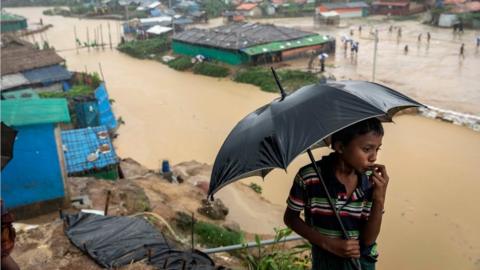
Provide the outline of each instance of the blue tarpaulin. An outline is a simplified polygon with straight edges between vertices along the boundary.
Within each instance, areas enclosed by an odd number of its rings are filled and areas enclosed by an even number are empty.
[[[96,127],[91,127],[80,129],[62,131],[61,135],[67,170],[68,174],[87,171],[93,169],[100,169],[110,165],[117,164],[118,160],[106,128],[105,126],[100,126]],[[104,149],[102,149],[102,145],[106,145]]]
[[[62,66],[58,65],[54,65],[45,67],[29,70],[22,73],[24,77],[26,77],[30,83],[39,83],[48,84],[61,81],[68,80],[71,78],[72,74],[66,69]]]
[[[113,129],[117,127],[117,120],[116,120],[111,108],[108,94],[103,83],[96,89],[95,94],[96,98],[98,102],[98,108],[100,116],[100,124],[103,125],[107,126],[108,129]]]

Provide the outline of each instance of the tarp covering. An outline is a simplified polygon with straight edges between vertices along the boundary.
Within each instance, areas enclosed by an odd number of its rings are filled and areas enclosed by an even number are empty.
[[[70,117],[68,109],[67,100],[63,98],[53,98],[49,99],[15,99],[2,101],[1,106],[1,121],[3,121],[10,126],[18,126],[38,124],[56,123],[63,122],[70,122]]]
[[[0,89],[3,90],[12,88],[24,85],[29,84],[29,83],[28,79],[24,77],[21,73],[14,73],[16,74],[12,74],[1,76],[0,83]]]
[[[99,119],[98,104],[96,100],[95,101],[91,101],[79,102],[75,103],[76,121],[76,125],[78,128],[95,127],[100,125],[99,123]]]
[[[172,28],[168,27],[164,27],[159,25],[155,25],[147,30],[147,33],[158,35],[172,31]]]
[[[2,93],[2,97],[5,99],[39,99],[39,96],[37,92],[36,93],[33,89],[27,88],[29,89],[25,89],[13,91],[4,92]]]
[[[97,127],[91,127],[80,129],[62,131],[61,136],[63,145],[67,171],[69,173],[73,173],[87,171],[93,169],[98,169],[106,167],[106,166],[118,163],[117,157],[105,126],[99,126]],[[107,145],[102,149],[102,145]]]
[[[115,117],[111,108],[108,94],[103,83],[96,89],[95,93],[98,103],[98,107],[100,115],[100,124],[103,125],[107,126],[108,129],[113,129],[117,127],[117,121]]]
[[[118,267],[137,261],[148,258],[149,251],[151,255],[149,262],[159,269],[180,270],[180,269],[203,270],[214,270],[214,262],[205,254],[198,251],[190,252],[185,252],[171,249],[163,235],[154,228],[145,220],[141,218],[125,217],[103,216],[81,212],[77,214],[65,216],[67,226],[65,233],[75,246],[85,252],[99,264],[104,267],[109,268]]]
[[[45,67],[29,70],[21,73],[32,83],[41,83],[46,84],[70,79],[72,75],[70,72],[63,67],[59,65],[54,65]]]

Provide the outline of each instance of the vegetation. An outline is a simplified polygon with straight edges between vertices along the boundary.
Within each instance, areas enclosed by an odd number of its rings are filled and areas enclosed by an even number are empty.
[[[200,74],[208,76],[217,77],[224,77],[228,76],[230,72],[228,68],[215,63],[207,62],[200,62],[202,63],[197,63],[193,68],[193,72],[196,74]]]
[[[224,1],[220,0],[205,0],[203,1],[202,2],[202,6],[206,13],[208,17],[209,18],[213,18],[221,16],[223,11],[227,10],[229,7]]]
[[[259,86],[262,90],[270,92],[278,92],[278,87],[270,70],[266,68],[260,67],[256,67],[243,70],[241,70],[235,74],[234,79],[235,81],[240,82],[252,84]],[[277,73],[284,89],[289,91],[293,91],[305,85],[317,83],[320,79],[314,74],[309,72],[305,72],[296,70],[281,70],[276,72]]]
[[[42,98],[72,98],[80,96],[89,96],[93,94],[95,89],[90,86],[86,85],[74,85],[69,91],[65,92],[43,92],[38,95]]]
[[[194,231],[198,238],[198,242],[208,247],[215,247],[232,245],[241,243],[244,241],[244,237],[241,232],[232,230],[228,230],[224,228],[214,224],[213,224],[200,221],[196,223],[195,222]]]
[[[255,239],[257,246],[256,254],[254,255],[252,250],[246,249],[244,251],[244,256],[248,269],[255,270],[274,270],[279,269],[302,270],[310,269],[310,257],[305,254],[311,249],[311,245],[309,243],[298,245],[293,247],[285,248],[285,243],[281,241],[293,232],[288,228],[284,229],[275,229],[276,236],[275,234],[274,244],[268,247],[262,248],[260,242],[260,238],[256,234]]]
[[[172,68],[176,70],[183,71],[189,69],[194,65],[191,61],[190,57],[186,56],[180,56],[175,59],[168,62],[167,65]]]
[[[117,47],[118,50],[131,56],[142,59],[153,57],[166,51],[170,49],[171,43],[166,37],[157,37],[159,38],[154,38],[143,40],[137,40],[125,42],[121,44]]]
[[[249,187],[257,193],[261,194],[262,192],[262,187],[260,185],[256,185],[258,184],[251,182],[253,183],[250,183]]]

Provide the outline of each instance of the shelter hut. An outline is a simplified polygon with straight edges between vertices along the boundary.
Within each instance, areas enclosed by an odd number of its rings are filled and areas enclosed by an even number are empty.
[[[334,39],[326,36],[291,28],[277,26],[270,24],[244,23],[235,23],[210,29],[201,29],[193,28],[185,31],[174,36],[172,47],[175,53],[193,56],[200,55],[230,64],[236,65],[243,64],[258,64],[282,61],[282,60],[301,56],[313,51],[319,52],[323,51],[327,52],[335,50],[335,43]]]
[[[66,99],[10,99],[1,101],[1,121],[5,123],[18,131],[13,150],[13,158],[3,170],[1,183],[2,195],[6,208],[14,212],[18,218],[26,218],[56,210],[68,202],[68,193],[65,180],[66,174],[60,136],[60,123],[70,123],[70,117]]]

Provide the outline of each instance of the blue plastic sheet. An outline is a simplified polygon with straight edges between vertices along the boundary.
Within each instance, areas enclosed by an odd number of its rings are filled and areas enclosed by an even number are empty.
[[[87,171],[93,169],[100,169],[110,165],[118,163],[118,160],[106,128],[105,126],[99,126],[97,127],[91,127],[80,129],[62,131],[61,136],[64,147],[64,154],[68,174]],[[105,144],[109,146],[109,151],[101,151],[100,147]],[[106,133],[106,137],[100,136],[101,132]],[[89,162],[89,156],[90,154],[90,161]],[[95,155],[96,159],[93,158]]]
[[[72,75],[69,71],[62,66],[58,65],[53,65],[51,66],[45,67],[29,70],[22,73],[24,77],[26,77],[30,83],[38,83],[49,84],[60,81],[69,80]]]
[[[98,106],[100,117],[100,123],[101,125],[105,125],[108,129],[113,129],[117,127],[117,121],[115,117],[111,108],[108,94],[103,83],[96,89],[95,94],[96,98],[98,102]]]

